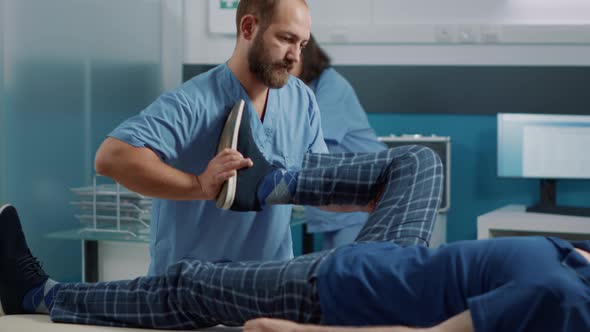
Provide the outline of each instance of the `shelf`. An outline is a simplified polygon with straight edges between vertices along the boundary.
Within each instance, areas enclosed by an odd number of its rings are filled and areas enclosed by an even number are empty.
[[[48,238],[56,239],[73,240],[105,241],[125,242],[146,243],[150,243],[149,229],[135,230],[133,231],[134,235],[125,231],[118,231],[114,229],[104,228],[97,229],[85,228],[77,228],[49,233],[45,235]]]

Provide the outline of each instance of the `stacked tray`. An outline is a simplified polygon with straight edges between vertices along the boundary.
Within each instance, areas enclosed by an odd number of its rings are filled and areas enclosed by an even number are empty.
[[[76,207],[78,211],[75,216],[80,222],[82,226],[81,232],[118,232],[136,235],[149,233],[149,228],[151,216],[152,199],[131,191],[116,183],[110,184],[103,184],[97,185],[97,177],[94,177],[93,186],[74,188],[71,189],[76,198],[71,204]]]

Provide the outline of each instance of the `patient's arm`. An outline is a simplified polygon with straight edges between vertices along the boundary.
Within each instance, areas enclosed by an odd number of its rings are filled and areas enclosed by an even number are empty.
[[[243,332],[420,332],[474,332],[473,324],[469,310],[455,316],[436,326],[429,328],[415,328],[399,326],[383,327],[360,327],[362,328],[309,325],[299,324],[286,320],[262,318],[249,321],[244,325]]]
[[[310,325],[298,324],[287,320],[263,318],[248,321],[244,326],[243,331],[246,332],[408,332],[429,331],[426,329],[422,329],[403,327],[376,327],[364,328],[344,327],[328,326]]]
[[[438,332],[474,332],[473,322],[471,317],[470,310],[467,310],[462,313],[452,317],[438,325],[427,331]]]

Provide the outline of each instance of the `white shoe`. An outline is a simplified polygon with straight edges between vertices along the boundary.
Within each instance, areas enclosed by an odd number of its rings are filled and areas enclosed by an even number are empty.
[[[237,149],[238,139],[238,135],[241,123],[243,111],[245,104],[244,100],[240,99],[233,107],[225,123],[217,148],[217,153],[219,153],[226,148]],[[237,176],[235,175],[226,180],[223,185],[216,199],[216,207],[228,210],[232,205],[234,201],[236,190]]]

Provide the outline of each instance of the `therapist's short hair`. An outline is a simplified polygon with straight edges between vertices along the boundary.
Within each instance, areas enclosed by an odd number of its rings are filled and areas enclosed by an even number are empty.
[[[305,47],[302,51],[302,71],[299,78],[307,84],[308,84],[317,79],[321,74],[324,70],[331,66],[331,59],[327,54],[317,43],[312,34],[309,40]]]
[[[252,15],[256,17],[259,21],[262,31],[265,31],[272,21],[274,15],[275,9],[280,0],[240,0],[237,8],[236,21],[236,27],[238,37],[240,34],[240,23],[242,19],[245,15]]]

